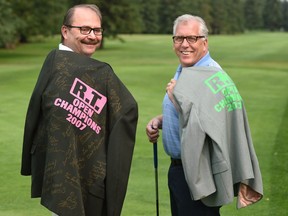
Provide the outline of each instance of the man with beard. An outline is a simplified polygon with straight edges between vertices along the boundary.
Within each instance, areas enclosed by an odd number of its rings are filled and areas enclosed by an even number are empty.
[[[99,8],[95,5],[87,4],[73,6],[65,15],[61,29],[62,38],[58,50],[54,50],[49,53],[43,65],[29,103],[25,124],[22,160],[21,175],[32,175],[31,198],[41,197],[41,204],[51,211],[53,215],[66,216],[120,216],[126,192],[135,142],[136,127],[138,118],[138,109],[136,101],[128,90],[116,75],[109,64],[90,58],[101,44],[103,30],[101,24],[102,18]]]

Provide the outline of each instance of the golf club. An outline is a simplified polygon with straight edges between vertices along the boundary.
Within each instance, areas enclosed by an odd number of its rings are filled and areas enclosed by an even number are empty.
[[[155,175],[155,179],[156,193],[156,215],[159,216],[159,201],[158,186],[158,155],[157,146],[157,142],[156,142],[154,143],[153,144],[154,161]]]

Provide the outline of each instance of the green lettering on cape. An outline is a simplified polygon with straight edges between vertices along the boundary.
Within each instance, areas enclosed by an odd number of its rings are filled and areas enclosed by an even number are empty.
[[[215,111],[219,112],[226,108],[228,112],[238,109],[242,109],[242,98],[239,93],[237,88],[232,80],[228,75],[228,74],[223,71],[219,71],[204,81],[214,95],[218,94],[222,94],[223,95],[223,99],[222,99],[216,104],[214,106]]]

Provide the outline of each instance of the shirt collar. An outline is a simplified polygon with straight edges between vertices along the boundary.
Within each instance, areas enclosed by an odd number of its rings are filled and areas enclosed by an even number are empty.
[[[208,66],[209,64],[209,59],[211,58],[209,52],[209,50],[198,62],[193,65],[194,66]],[[174,77],[175,80],[176,78],[176,81],[179,77],[182,70],[182,66],[180,63],[177,68],[176,73]]]
[[[209,61],[211,58],[209,52],[209,50],[198,62],[193,65],[194,66],[208,66],[209,65]]]
[[[70,48],[66,46],[61,43],[59,45],[59,50],[68,51],[72,51],[72,52],[74,51]]]

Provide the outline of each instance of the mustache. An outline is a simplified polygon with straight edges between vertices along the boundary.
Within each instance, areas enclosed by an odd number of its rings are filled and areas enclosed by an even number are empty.
[[[97,40],[93,40],[89,39],[88,40],[86,39],[82,40],[81,39],[81,43],[83,43],[89,45],[96,45],[100,43],[102,41]]]

